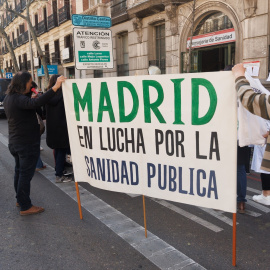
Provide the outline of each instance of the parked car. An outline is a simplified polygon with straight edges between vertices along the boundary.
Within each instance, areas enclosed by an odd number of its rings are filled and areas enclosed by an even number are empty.
[[[4,111],[3,102],[5,95],[6,92],[9,84],[11,81],[11,79],[0,79],[0,114],[4,114],[5,113]]]

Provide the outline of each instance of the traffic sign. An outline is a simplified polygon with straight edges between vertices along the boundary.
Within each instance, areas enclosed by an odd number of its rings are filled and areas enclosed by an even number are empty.
[[[11,79],[13,78],[13,73],[11,72],[6,72],[6,78]]]
[[[73,35],[75,55],[75,64],[76,68],[80,70],[89,69],[106,69],[113,68],[112,36],[111,30],[90,29],[82,28],[73,28]]]
[[[111,22],[111,18],[106,16],[85,15],[78,14],[73,14],[72,17],[72,24],[75,26],[93,27],[106,28],[110,28],[112,24]]]
[[[50,76],[51,75],[58,74],[58,66],[56,65],[47,65],[48,71]],[[38,77],[45,76],[44,69],[43,65],[42,64],[41,68],[37,69],[37,75]]]

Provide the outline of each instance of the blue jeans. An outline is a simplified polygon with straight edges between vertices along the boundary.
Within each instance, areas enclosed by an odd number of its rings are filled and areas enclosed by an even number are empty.
[[[28,210],[32,205],[30,197],[30,183],[35,171],[40,149],[40,142],[35,142],[37,143],[27,145],[21,144],[9,144],[9,149],[15,160],[15,166],[14,185],[17,201],[20,205],[22,211]]]
[[[237,202],[246,202],[247,200],[245,199],[246,195],[247,184],[247,180],[245,166],[244,164],[242,165],[237,165]]]
[[[67,148],[56,148],[55,150],[54,148],[55,162],[55,171],[56,171],[55,175],[60,177],[64,174],[63,173],[65,167],[65,163],[67,151]]]
[[[38,159],[36,166],[36,168],[40,168],[38,169],[43,168],[43,166],[44,166],[40,156],[40,153]]]

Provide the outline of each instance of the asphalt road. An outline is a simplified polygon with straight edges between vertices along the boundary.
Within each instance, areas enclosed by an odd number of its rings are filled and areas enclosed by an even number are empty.
[[[54,184],[53,167],[54,163],[51,149],[47,148],[44,135],[42,139],[42,145],[45,149],[41,153],[42,160],[49,165],[47,169],[40,173],[36,173],[32,181],[31,198],[34,204],[45,207],[45,212],[35,216],[20,217],[18,209],[15,205],[15,196],[13,188],[13,173],[14,161],[7,148],[7,120],[1,117],[0,122],[0,237],[0,270],[10,269],[15,270],[26,269],[31,270],[42,269],[71,269],[76,270],[93,269],[128,270],[137,269],[201,269],[224,270],[235,269],[232,265],[232,214],[219,211],[213,211],[183,204],[146,198],[146,205],[148,240],[144,239],[143,224],[142,197],[96,189],[85,183],[80,183],[80,190],[83,209],[83,220],[80,220],[76,200],[74,183],[62,184]],[[255,269],[266,270],[270,269],[269,263],[270,241],[269,233],[270,227],[270,207],[261,207],[256,203],[250,202],[247,206],[248,214],[237,214],[237,269],[253,270]],[[262,189],[257,175],[253,173],[248,179],[248,195],[252,196]],[[114,214],[109,218],[103,213],[107,209]],[[124,231],[122,224],[128,223],[130,227]],[[183,268],[183,262],[192,261]],[[176,257],[181,263],[173,262]],[[169,268],[168,265],[175,265]]]

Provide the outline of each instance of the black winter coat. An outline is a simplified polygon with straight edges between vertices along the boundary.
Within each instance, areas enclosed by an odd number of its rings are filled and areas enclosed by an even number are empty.
[[[56,93],[54,97],[50,99],[50,100],[46,105],[46,129],[47,133],[46,140],[48,146],[53,149],[60,148],[68,148],[69,146],[69,140],[68,135],[66,118],[63,98],[62,89],[59,89]]]
[[[31,144],[40,141],[40,128],[37,119],[36,113],[36,109],[48,102],[49,100],[53,99],[55,95],[54,91],[50,89],[43,95],[37,98],[33,99],[31,98],[31,94],[25,95],[17,93],[11,94],[7,94],[4,100],[4,107],[6,115],[8,120],[9,134],[9,144]]]

